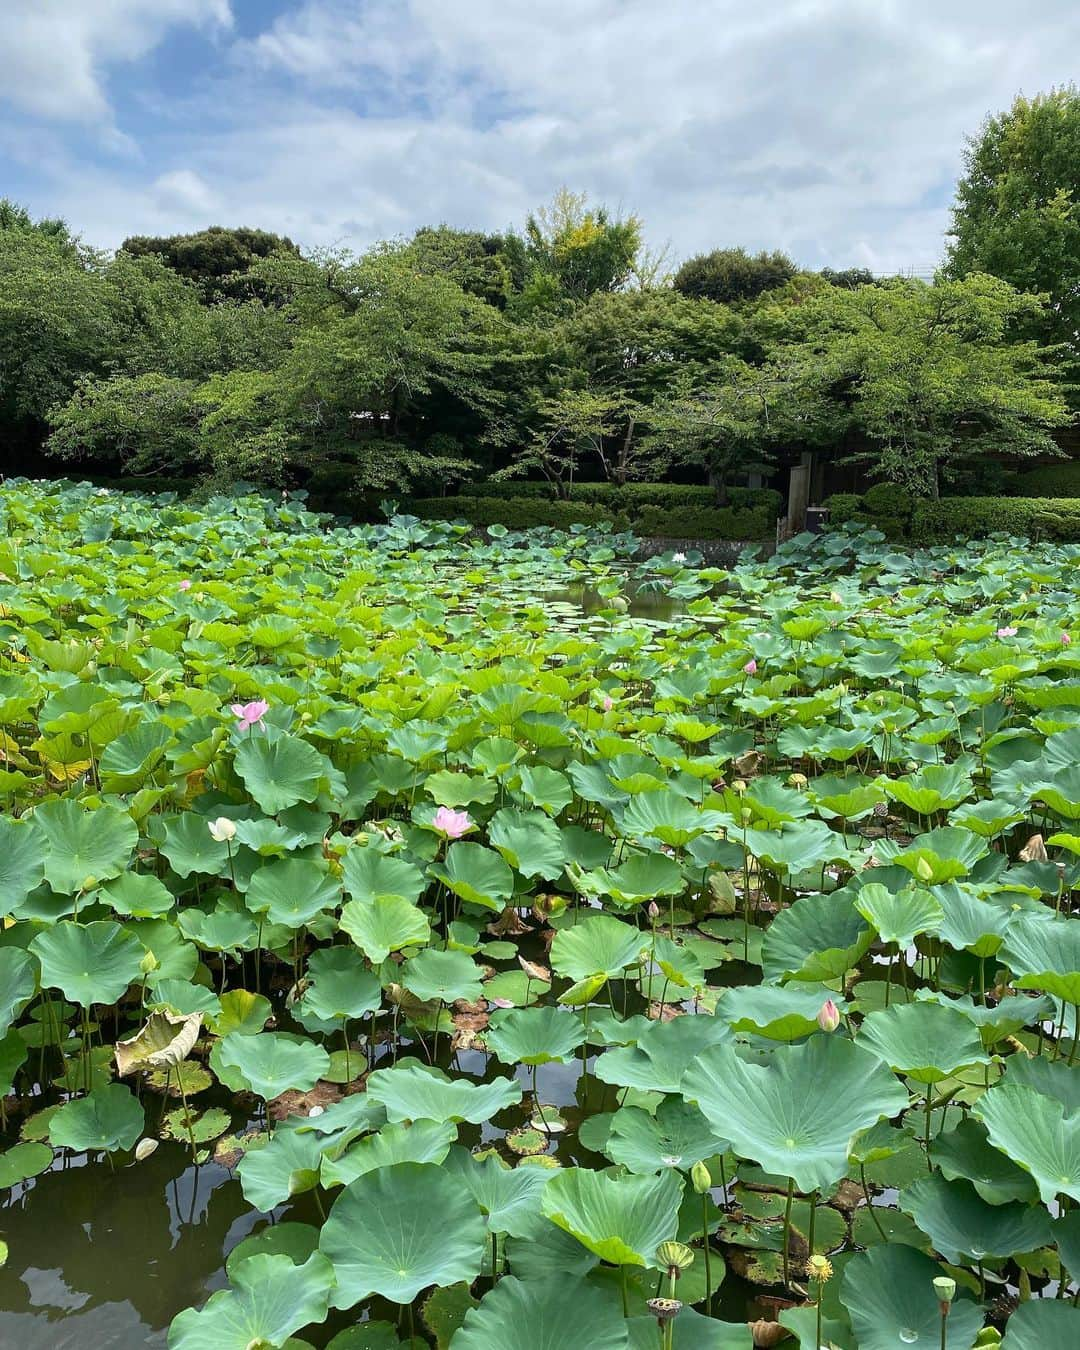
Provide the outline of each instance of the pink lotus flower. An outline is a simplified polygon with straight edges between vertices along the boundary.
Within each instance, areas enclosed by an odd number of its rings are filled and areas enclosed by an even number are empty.
[[[269,703],[261,699],[242,704],[231,704],[231,710],[238,719],[237,729],[243,731],[260,724],[263,718],[269,709]]]
[[[751,658],[742,668],[744,673],[748,675],[754,675],[757,671],[757,664],[755,659]]]
[[[605,712],[610,712],[614,705],[613,700],[610,695],[605,695],[603,702],[603,708]]]
[[[509,1009],[515,1006],[512,1000],[504,998],[493,998],[488,1000],[491,1005],[499,1009]]]
[[[1018,629],[1013,626],[1005,626],[997,628],[996,635],[999,638],[1008,638],[1016,636]]]
[[[1071,644],[1072,639],[1069,633],[1066,631],[1061,633],[1060,641],[1063,646],[1067,646]]]
[[[185,578],[179,582],[178,589],[182,592],[186,592],[191,588],[192,584],[190,579]]]
[[[448,840],[457,840],[470,831],[476,828],[467,812],[454,810],[441,805],[435,813],[432,823],[434,829]]]
[[[840,1025],[840,1015],[838,1007],[832,999],[828,999],[822,1006],[817,1016],[817,1022],[822,1031],[830,1033],[835,1031]]]

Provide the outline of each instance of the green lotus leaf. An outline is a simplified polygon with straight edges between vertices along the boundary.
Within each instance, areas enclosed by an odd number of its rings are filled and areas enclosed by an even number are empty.
[[[1039,1297],[1020,1304],[1009,1317],[1000,1350],[1074,1350],[1080,1342],[1080,1310],[1066,1302]]]
[[[941,1343],[941,1317],[933,1280],[943,1274],[941,1267],[927,1256],[902,1243],[877,1246],[852,1258],[845,1267],[839,1297],[847,1310],[861,1350],[901,1350],[913,1344],[937,1348]],[[945,1327],[945,1350],[970,1350],[983,1322],[982,1310],[965,1296],[954,1300]]]
[[[656,1247],[674,1238],[678,1228],[678,1214],[683,1192],[682,1179],[670,1168],[656,1176],[614,1175],[573,1167],[556,1172],[544,1190],[541,1201],[542,1212],[600,1258],[616,1265],[656,1266]]]
[[[318,1247],[319,1229],[307,1224],[286,1221],[271,1225],[241,1240],[228,1254],[225,1265],[227,1275],[232,1279],[237,1266],[243,1261],[255,1255],[287,1255],[294,1265],[302,1265]]]
[[[244,899],[246,907],[255,914],[265,914],[271,923],[283,925],[290,929],[297,929],[309,924],[322,912],[340,904],[340,884],[328,874],[324,866],[310,859],[290,858],[268,863],[252,874]]]
[[[662,853],[635,854],[616,868],[608,869],[602,867],[582,874],[575,883],[584,894],[608,897],[619,907],[631,908],[659,896],[677,896],[685,890],[686,884],[679,866],[673,859]]]
[[[51,1167],[54,1157],[53,1150],[45,1144],[34,1141],[18,1143],[0,1154],[0,1187],[7,1189],[17,1186],[21,1182],[40,1175]]]
[[[96,1003],[113,1004],[118,1002],[130,985],[140,977],[143,948],[138,940],[118,924],[110,921],[97,921],[87,924],[66,921],[35,936],[28,949],[40,960],[42,986],[60,989],[66,999],[83,1007]]]
[[[237,1167],[245,1199],[258,1210],[268,1213],[295,1195],[314,1189],[320,1178],[320,1164],[325,1144],[324,1139],[314,1132],[301,1133],[279,1125],[268,1143],[263,1147],[245,1152]]]
[[[695,1102],[720,1136],[730,1140],[735,1151],[778,1175],[791,1177],[803,1194],[830,1186],[846,1175],[848,1150],[853,1137],[882,1118],[894,1116],[908,1106],[908,1094],[875,1055],[840,1037],[818,1035],[799,1046],[777,1046],[764,1066],[745,1062],[730,1045],[716,1045],[703,1052],[683,1077],[681,1092],[688,1101]]]
[[[926,884],[937,885],[967,875],[978,860],[988,852],[988,842],[967,830],[952,826],[945,826],[918,836],[906,847],[901,847],[893,841],[880,840],[875,843],[875,853],[879,861],[893,863],[904,868]]]
[[[685,1301],[674,1323],[673,1328],[672,1350],[753,1350],[753,1336],[748,1323],[728,1323],[704,1315],[685,1305]],[[650,1315],[629,1318],[626,1325],[630,1334],[629,1350],[654,1350],[658,1330],[656,1319]],[[823,1321],[823,1333],[827,1334],[828,1321]]]
[[[178,877],[185,878],[193,874],[219,875],[228,868],[229,851],[226,842],[213,839],[209,831],[210,820],[194,812],[186,812],[179,816],[165,821],[165,837],[159,848]]]
[[[1050,1205],[1060,1193],[1080,1201],[1080,1110],[1067,1111],[1061,1102],[1018,1083],[1010,1083],[1007,1079],[979,1098],[972,1110],[985,1125],[991,1144],[1033,1176],[1044,1204]]]
[[[581,1020],[552,1006],[525,1009],[499,1010],[492,1014],[484,1039],[489,1051],[505,1064],[540,1065],[551,1062],[563,1062],[572,1057],[586,1037]]]
[[[762,949],[763,974],[766,982],[777,983],[792,979],[821,983],[840,978],[858,963],[869,949],[874,936],[873,931],[854,907],[853,898],[846,890],[826,895],[804,896],[775,917],[765,934]]]
[[[441,1123],[450,1121],[480,1124],[507,1107],[521,1101],[521,1086],[515,1080],[501,1077],[485,1083],[476,1083],[464,1078],[450,1079],[443,1073],[417,1065],[399,1065],[393,1068],[375,1070],[367,1080],[367,1095],[384,1106],[389,1120],[393,1122],[427,1120]]]
[[[130,792],[141,786],[163,759],[167,747],[175,740],[172,731],[161,721],[144,720],[109,743],[102,752],[98,765],[103,791],[111,793]]]
[[[532,1281],[554,1275],[574,1277],[586,1274],[599,1265],[599,1257],[585,1247],[572,1235],[556,1225],[537,1209],[525,1223],[526,1233],[522,1238],[506,1237],[504,1251],[517,1278]]]
[[[868,883],[857,892],[854,901],[855,908],[876,931],[880,940],[886,943],[897,943],[906,949],[918,934],[936,931],[944,916],[942,905],[927,891],[914,886],[893,893],[880,884]]]
[[[411,1122],[385,1124],[378,1131],[359,1140],[342,1151],[324,1154],[321,1166],[321,1181],[326,1186],[348,1185],[360,1175],[402,1162],[443,1163],[458,1134],[455,1123],[420,1119]]]
[[[819,1030],[817,1018],[826,1001],[832,999],[840,1011],[846,1010],[845,1001],[825,986],[793,982],[784,986],[767,985],[739,986],[725,992],[717,1006],[717,1017],[727,1022],[734,1032],[750,1032],[777,1041],[793,1041],[807,1036]]]
[[[994,955],[1000,948],[1003,937],[1013,917],[1009,910],[982,899],[963,883],[951,883],[936,888],[944,913],[938,932],[941,939],[957,950],[967,950],[982,958]]]
[[[597,1060],[595,1074],[601,1081],[618,1086],[676,1094],[680,1089],[685,1072],[707,1048],[731,1039],[731,1030],[721,1018],[699,1015],[693,1017],[677,1018],[670,1022],[654,1022],[637,1037],[637,1044],[608,1050]]]
[[[307,974],[309,982],[301,1001],[301,1009],[324,1021],[360,1018],[375,1011],[381,1004],[382,990],[379,981],[367,968],[360,953],[351,947],[337,946],[315,950],[308,961]]]
[[[1068,1113],[1080,1109],[1080,1065],[1073,1066],[1060,1059],[1054,1061],[1041,1055],[1031,1058],[1021,1055],[1012,1055],[1007,1062],[1006,1082],[1031,1088],[1044,1095],[1060,1101]]]
[[[653,839],[674,848],[682,848],[702,833],[716,829],[725,822],[721,812],[696,808],[680,793],[667,788],[656,791],[641,792],[631,797],[622,814],[619,822],[621,830],[630,839]]]
[[[918,815],[924,817],[952,807],[972,794],[972,781],[956,764],[930,764],[903,778],[887,781],[887,792],[892,799],[905,805]]]
[[[21,820],[5,815],[0,817],[0,913],[7,914],[21,904],[43,879],[45,858],[45,838],[28,820]]]
[[[918,989],[915,1001],[935,1003],[959,1011],[977,1026],[985,1049],[989,1049],[1003,1039],[1030,1025],[1036,1025],[1043,1020],[1054,1017],[1055,1004],[1047,995],[1004,998],[997,1003],[981,1003],[967,995],[952,997],[926,989]]]
[[[349,1184],[334,1202],[320,1236],[320,1250],[333,1264],[337,1285],[332,1298],[336,1307],[349,1308],[374,1293],[398,1303],[410,1303],[424,1288],[464,1281],[470,1284],[480,1272],[486,1245],[486,1225],[477,1205],[449,1173],[434,1164],[404,1162],[363,1174]]]
[[[420,869],[412,864],[380,852],[374,846],[360,847],[355,845],[346,853],[343,865],[343,878],[345,891],[354,901],[366,902],[395,898],[414,904],[425,889],[426,881]]]
[[[152,990],[147,991],[146,1006],[152,1011],[166,1010],[176,1014],[185,1015],[198,1012],[206,1018],[218,1018],[222,1012],[219,998],[209,989],[186,980],[168,978],[156,982]]]
[[[17,1028],[11,1028],[0,1041],[0,1096],[6,1096],[12,1089],[17,1074],[27,1059],[28,1053],[28,1044]]]
[[[249,1036],[235,1030],[223,1038],[215,1048],[222,1069],[238,1077],[246,1088],[268,1101],[289,1090],[309,1091],[329,1068],[330,1058],[326,1051],[308,1040],[282,1032],[260,1032]]]
[[[311,802],[316,798],[327,769],[327,762],[313,746],[294,736],[269,732],[264,734],[253,733],[244,737],[235,755],[235,770],[260,809],[269,816],[301,802]]]
[[[746,830],[744,836],[746,848],[768,870],[783,873],[819,869],[825,862],[836,861],[846,862],[849,858],[849,850],[841,834],[819,820],[802,820],[784,824],[779,831]]]
[[[73,799],[58,799],[43,803],[34,809],[33,822],[45,842],[44,876],[53,890],[62,895],[72,895],[118,875],[125,869],[138,840],[138,828],[127,811],[106,803],[95,810],[88,809]]]
[[[921,1083],[932,1084],[940,1081],[962,1068],[989,1062],[976,1025],[962,1012],[946,1005],[927,1002],[915,1002],[904,1005],[896,1005],[869,1014],[863,1021],[856,1039],[857,1044],[876,1055],[889,1066]]]
[[[1014,1202],[990,1205],[967,1180],[947,1180],[936,1173],[919,1179],[899,1192],[899,1205],[932,1240],[936,1251],[952,1264],[1030,1252],[1051,1242],[1050,1220],[1045,1208]]]
[[[699,1109],[680,1099],[671,1097],[661,1101],[654,1116],[637,1107],[625,1106],[614,1112],[604,1150],[614,1163],[623,1165],[632,1173],[646,1175],[672,1168],[686,1172],[696,1163],[728,1149],[728,1141],[719,1136]]]
[[[4,1036],[15,1019],[33,996],[37,988],[37,967],[32,957],[17,947],[0,948],[0,1037]]]
[[[227,991],[219,997],[220,1011],[210,1019],[210,1027],[217,1036],[224,1038],[233,1033],[251,1035],[261,1032],[270,1016],[272,1011],[269,1001],[261,995],[240,989]]]
[[[128,871],[104,885],[98,893],[98,897],[120,915],[141,918],[155,918],[169,913],[176,907],[176,899],[170,890],[156,877],[148,873],[137,873]]]
[[[1057,997],[1075,1006],[1080,1006],[1080,926],[1067,919],[1043,919],[1027,915],[1018,915],[1010,925],[999,953],[999,960],[1012,970],[1014,986],[1021,989],[1037,989]]]
[[[480,971],[469,955],[461,951],[427,948],[404,963],[401,975],[401,983],[418,998],[426,1002],[438,1000],[449,1003],[460,999],[474,1003],[481,995]]]
[[[232,954],[253,947],[257,940],[257,927],[250,915],[220,906],[207,914],[194,906],[181,911],[177,920],[179,931],[188,939],[204,950]]]
[[[478,1306],[467,1313],[463,1324],[450,1343],[453,1350],[583,1350],[629,1350],[628,1327],[623,1318],[617,1297],[582,1280],[568,1280],[561,1276],[525,1281],[507,1275],[484,1297]],[[649,1318],[652,1334],[650,1345],[656,1346],[656,1322]]]
[[[565,862],[565,850],[558,826],[542,811],[521,811],[515,808],[504,807],[493,816],[488,825],[488,840],[509,865],[527,878],[538,877],[553,881],[561,875]]]
[[[608,915],[597,914],[578,920],[573,926],[563,927],[557,933],[551,948],[551,966],[557,973],[571,980],[578,981],[600,973],[610,978],[618,978],[627,967],[636,964],[649,944],[649,937],[634,926]]]
[[[527,1166],[509,1167],[499,1159],[491,1155],[479,1160],[462,1147],[455,1145],[449,1152],[443,1165],[445,1170],[458,1178],[486,1216],[489,1230],[495,1233],[524,1237],[530,1229],[532,1216],[538,1211],[541,1193],[554,1174],[546,1169]]]
[[[989,1143],[986,1128],[978,1121],[966,1116],[953,1129],[940,1133],[931,1141],[930,1160],[947,1180],[961,1178],[970,1181],[978,1194],[990,1205],[1000,1205],[1012,1200],[1031,1201],[1037,1198],[1037,1188],[1030,1174]]]
[[[476,843],[466,841],[451,844],[444,863],[433,863],[428,872],[447,886],[452,893],[469,903],[500,910],[513,894],[514,882],[513,871],[500,853]]]
[[[393,952],[412,946],[422,946],[430,940],[431,932],[428,919],[416,905],[398,895],[387,895],[368,900],[351,900],[342,907],[340,925],[374,965],[379,965]]]
[[[168,1350],[249,1350],[253,1347],[282,1345],[298,1328],[325,1320],[334,1273],[330,1260],[316,1251],[302,1264],[295,1264],[287,1254],[257,1254],[238,1263],[231,1275],[232,1287],[213,1294],[201,1309],[188,1308],[175,1317],[169,1329]]]
[[[95,1089],[84,1097],[70,1100],[60,1107],[51,1118],[49,1125],[49,1140],[55,1148],[65,1147],[75,1151],[102,1150],[109,1152],[132,1149],[143,1131],[144,1115],[142,1106],[124,1084],[111,1083]]]

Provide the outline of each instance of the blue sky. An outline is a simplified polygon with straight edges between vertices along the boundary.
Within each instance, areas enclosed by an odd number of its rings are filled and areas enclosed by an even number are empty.
[[[670,246],[673,260],[718,244],[787,249],[803,264],[929,271],[939,259],[963,143],[987,112],[1070,78],[1080,69],[1080,7],[1072,0],[1042,0],[1028,8],[996,0],[580,0],[3,0],[0,9],[0,190],[40,214],[60,214],[95,245],[115,246],[130,233],[167,233],[219,223],[279,229],[305,246],[362,246],[439,221],[492,229],[518,222],[562,185],[643,218],[653,247]]]

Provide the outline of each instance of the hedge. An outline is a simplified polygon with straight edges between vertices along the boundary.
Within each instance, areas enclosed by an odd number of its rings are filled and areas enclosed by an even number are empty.
[[[628,520],[593,503],[548,501],[531,498],[507,499],[492,497],[463,497],[414,499],[403,505],[403,509],[423,519],[454,521],[461,520],[479,528],[499,523],[513,529],[524,529],[537,526],[549,526],[567,530],[571,525],[608,523],[620,529],[627,529]]]
[[[1019,497],[1056,498],[1075,499],[1080,498],[1080,459],[1037,467],[1013,477],[1010,484],[1010,492]]]
[[[635,532],[645,537],[747,541],[755,541],[770,537],[775,532],[775,514],[763,507],[750,509],[728,508],[706,508],[669,510],[655,506],[642,506],[632,521]]]
[[[715,490],[707,486],[648,482],[635,482],[622,485],[604,482],[580,482],[573,485],[571,500],[576,502],[602,504],[611,510],[631,513],[643,506],[661,507],[667,510],[694,509],[765,508],[773,519],[780,513],[783,500],[779,492],[766,488],[733,487],[729,489],[729,507],[717,508]],[[461,489],[461,496],[509,499],[536,499],[555,500],[552,486],[545,481],[508,480],[466,484]]]
[[[882,496],[871,498],[878,488],[865,495],[838,494],[828,499],[830,525],[837,526],[852,520],[862,520],[879,528],[891,539],[906,540],[917,544],[947,542],[959,535],[978,537],[1000,532],[1020,536],[1044,538],[1065,542],[1080,542],[1080,498],[945,497],[935,500],[917,500],[898,492],[891,500]]]

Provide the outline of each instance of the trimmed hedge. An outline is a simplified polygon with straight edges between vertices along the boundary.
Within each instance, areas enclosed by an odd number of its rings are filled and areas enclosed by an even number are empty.
[[[726,508],[705,508],[670,510],[655,506],[642,506],[633,520],[633,528],[637,534],[648,537],[683,539],[754,541],[770,537],[775,529],[775,514],[763,507],[750,509]]]
[[[636,482],[621,485],[605,481],[575,483],[572,490],[572,502],[602,504],[612,511],[632,513],[643,506],[660,507],[670,511],[685,509],[754,509],[762,507],[774,518],[780,511],[783,500],[781,494],[773,489],[736,487],[729,488],[729,507],[717,508],[714,490],[708,486],[664,483]],[[509,499],[534,499],[555,500],[552,486],[545,481],[526,481],[510,479],[467,484],[461,487],[461,496]]]
[[[1010,491],[1018,497],[1080,499],[1080,459],[1037,467],[1013,477],[1010,484]]]
[[[500,523],[512,529],[524,529],[537,526],[548,526],[565,530],[576,524],[594,524],[609,523],[620,529],[627,529],[627,520],[595,504],[579,502],[562,502],[532,498],[506,499],[491,497],[445,497],[441,498],[413,499],[401,508],[423,519],[453,521],[462,520],[478,528]]]
[[[878,487],[862,497],[852,494],[837,494],[827,500],[831,525],[838,526],[852,520],[860,520],[880,528],[890,539],[905,540],[919,544],[952,541],[957,535],[978,537],[999,533],[1080,543],[1080,498],[945,497],[935,500],[915,500],[897,491],[893,498],[879,496],[871,500]]]

